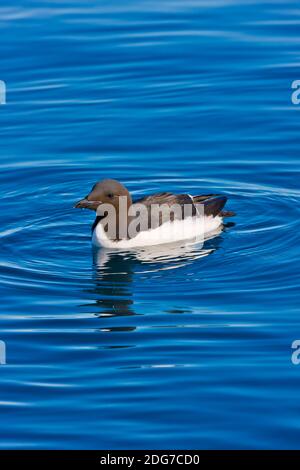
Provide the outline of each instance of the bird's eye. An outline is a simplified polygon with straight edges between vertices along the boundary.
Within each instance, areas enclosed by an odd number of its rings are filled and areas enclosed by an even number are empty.
[[[113,193],[108,193],[107,196],[108,198],[112,199],[114,197]]]

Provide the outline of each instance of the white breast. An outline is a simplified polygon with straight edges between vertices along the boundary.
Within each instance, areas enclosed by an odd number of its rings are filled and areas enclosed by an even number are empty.
[[[125,249],[139,247],[178,242],[182,240],[194,239],[198,242],[204,241],[207,235],[215,230],[222,225],[222,217],[206,217],[194,218],[190,217],[184,220],[169,222],[164,223],[158,228],[141,232],[133,238],[119,241],[113,241],[109,239],[104,231],[101,223],[98,223],[93,233],[92,243],[96,246],[101,246],[107,248]]]

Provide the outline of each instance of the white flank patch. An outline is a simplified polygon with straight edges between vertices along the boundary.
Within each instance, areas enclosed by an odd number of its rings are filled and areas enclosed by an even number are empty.
[[[212,232],[222,225],[222,217],[205,216],[200,218],[194,218],[190,217],[184,220],[169,222],[164,223],[158,228],[141,232],[133,238],[127,240],[113,241],[109,239],[104,231],[101,223],[98,223],[93,234],[92,242],[95,246],[108,248],[123,249],[155,245],[178,242],[178,241],[196,238],[197,243],[198,242],[204,241],[206,234]]]

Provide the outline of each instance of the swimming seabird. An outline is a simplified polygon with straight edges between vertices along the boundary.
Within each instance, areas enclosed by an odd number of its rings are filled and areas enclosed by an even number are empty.
[[[96,212],[96,217],[92,227],[92,240],[94,245],[110,248],[119,248],[124,249],[166,243],[195,238],[203,237],[217,229],[223,224],[223,218],[235,215],[232,211],[223,211],[228,197],[214,194],[209,194],[192,196],[188,194],[175,194],[168,192],[160,192],[142,198],[133,202],[131,195],[125,186],[115,179],[105,179],[95,184],[89,194],[83,199],[76,203],[75,207],[89,209]],[[167,219],[160,208],[170,209]]]

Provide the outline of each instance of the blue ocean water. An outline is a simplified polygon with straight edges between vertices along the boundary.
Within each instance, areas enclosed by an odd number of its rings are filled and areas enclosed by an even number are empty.
[[[0,339],[6,343],[7,365],[0,365],[0,447],[9,449],[140,448],[299,448],[300,436],[300,367],[291,363],[292,342],[300,338],[299,277],[299,189],[300,107],[291,103],[291,82],[300,78],[299,1],[219,0],[113,0],[20,0],[17,7],[4,0],[0,8],[0,78],[7,84],[7,105],[0,105],[0,197],[0,290],[1,294]],[[118,178],[137,196],[161,190],[194,193],[216,192],[229,196],[228,209],[238,212],[233,225],[198,249],[169,252],[109,253],[92,251],[90,240],[91,212],[73,210],[73,204],[90,190],[92,183],[106,177]]]

